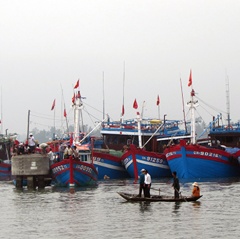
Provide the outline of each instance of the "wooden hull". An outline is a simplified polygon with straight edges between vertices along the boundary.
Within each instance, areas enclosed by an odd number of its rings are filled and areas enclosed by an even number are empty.
[[[171,146],[165,149],[164,154],[165,152],[167,160],[170,168],[172,172],[175,171],[177,172],[178,178],[188,179],[211,178],[221,178],[240,177],[240,167],[239,163],[236,158],[233,157],[233,155],[223,150],[210,147],[206,147],[199,145],[186,144],[186,141],[182,140],[179,144]]]
[[[188,197],[182,196],[179,198],[174,198],[173,196],[169,196],[161,195],[163,196],[157,195],[153,195],[149,198],[139,197],[135,194],[130,194],[126,193],[118,192],[119,195],[128,201],[135,202],[170,202],[186,202],[197,201],[200,197],[201,199],[202,195],[198,197]]]
[[[111,179],[123,179],[128,178],[130,177],[124,166],[123,166],[121,157],[116,156],[109,154],[111,153],[97,152],[93,151],[92,153],[93,159],[93,164],[97,170],[98,172],[98,179],[104,179],[105,177],[106,176]]]
[[[53,180],[56,186],[77,186],[75,187],[84,186],[97,185],[97,172],[93,164],[72,159],[65,159],[62,161],[51,165],[52,177]]]

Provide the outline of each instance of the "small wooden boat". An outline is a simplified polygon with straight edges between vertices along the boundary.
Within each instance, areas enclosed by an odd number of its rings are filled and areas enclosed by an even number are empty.
[[[121,192],[118,192],[119,195],[128,201],[135,202],[142,202],[140,201],[149,202],[185,202],[197,201],[200,197],[201,199],[202,195],[198,197],[186,196],[180,196],[180,198],[174,198],[173,196],[157,195],[153,195],[149,198],[139,197],[138,195],[134,194],[125,193]]]

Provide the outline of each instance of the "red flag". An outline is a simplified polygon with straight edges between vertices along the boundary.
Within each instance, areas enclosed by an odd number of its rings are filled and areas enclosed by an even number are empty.
[[[55,99],[54,99],[51,109],[52,111],[55,107]]]
[[[75,92],[72,98],[72,103],[76,102],[75,101]]]
[[[64,117],[67,117],[66,109],[64,109]]]
[[[71,133],[70,136],[69,144],[72,145],[73,143],[73,133]]]
[[[160,103],[160,98],[158,94],[157,99],[156,105],[158,106]]]
[[[81,95],[79,90],[76,96],[76,98],[81,98]]]
[[[123,116],[125,112],[124,105],[122,105],[122,116]]]
[[[193,85],[192,84],[192,71],[190,69],[190,73],[188,85],[189,86]]]
[[[137,109],[138,107],[138,105],[136,99],[135,99],[133,104],[133,108]]]
[[[79,80],[78,80],[75,85],[74,88],[75,89],[79,87]]]

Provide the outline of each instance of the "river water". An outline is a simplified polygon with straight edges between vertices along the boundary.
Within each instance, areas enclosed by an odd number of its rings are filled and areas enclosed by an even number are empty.
[[[138,184],[134,184],[133,180],[114,180],[100,181],[98,187],[75,189],[47,187],[40,191],[31,191],[27,189],[17,190],[11,182],[0,182],[1,222],[0,238],[16,238],[20,239],[41,238],[47,239],[74,238],[122,238],[126,239],[131,238],[184,238],[240,238],[240,205],[239,201],[240,189],[240,179],[235,179],[215,180],[198,182],[200,186],[203,196],[198,202],[187,202],[177,203],[167,202],[139,203],[131,203],[127,202],[117,194],[118,191],[138,193]],[[173,191],[171,187],[172,179],[153,180],[151,194],[158,194],[158,189],[161,188],[161,194],[173,195]],[[191,195],[192,182],[181,182],[181,191],[183,195]]]

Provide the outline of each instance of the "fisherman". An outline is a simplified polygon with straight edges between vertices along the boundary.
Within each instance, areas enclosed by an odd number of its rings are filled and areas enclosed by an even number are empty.
[[[196,183],[198,182],[195,182],[191,185],[193,186],[192,193],[192,197],[199,197],[200,195],[200,188],[198,184]]]
[[[72,146],[72,150],[73,158],[77,160],[79,160],[79,153],[76,146],[74,146],[76,145]]]
[[[50,161],[50,165],[54,164],[54,152],[53,154],[51,147],[49,151],[47,154],[47,156],[48,156]]]
[[[180,191],[179,179],[177,177],[177,173],[174,171],[172,174],[173,178],[173,182],[172,186],[174,189],[174,198],[179,198],[179,189]]]
[[[145,176],[144,185],[144,197],[149,198],[150,198],[150,194],[151,182],[151,177],[147,170],[144,171]]]
[[[34,153],[35,152],[36,142],[32,133],[30,133],[28,141],[29,153]]]
[[[142,191],[144,191],[144,186],[145,176],[145,172],[144,174],[145,170],[146,169],[141,169],[141,174],[139,178],[139,192],[138,197],[141,197],[142,195]]]
[[[68,159],[71,155],[72,157],[73,151],[71,147],[69,143],[68,145],[64,152],[64,159]]]

